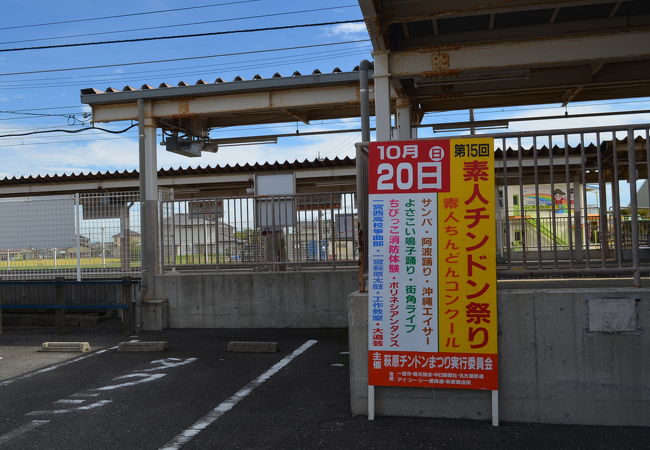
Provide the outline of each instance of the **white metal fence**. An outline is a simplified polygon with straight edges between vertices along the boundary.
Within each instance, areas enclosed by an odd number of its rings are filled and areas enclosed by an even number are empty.
[[[354,193],[348,192],[329,193],[180,200],[161,201],[161,256],[164,269],[176,269],[208,266],[219,269],[250,267],[258,269],[284,269],[291,266],[295,268],[307,265],[321,265],[354,264],[357,259],[357,219]]]
[[[650,172],[650,124],[632,126],[551,130],[527,133],[505,133],[495,135],[497,200],[497,254],[501,278],[634,275],[637,285],[641,276],[650,273],[650,182],[641,188],[639,180],[648,180]],[[160,257],[163,270],[196,268],[278,270],[311,266],[354,265],[359,257],[357,196],[352,191],[290,195],[176,200],[164,199],[160,201]],[[115,278],[138,275],[140,270],[140,208],[137,192],[0,199],[0,279],[77,278]],[[359,196],[364,196],[366,186],[362,182]]]
[[[502,265],[499,272],[502,277],[533,277],[591,275],[633,275],[638,285],[640,275],[650,272],[648,248],[650,182],[642,189],[639,180],[647,180],[650,172],[650,156],[649,125],[643,125],[555,130],[525,133],[507,133],[495,135],[495,145],[500,148],[496,156],[496,171],[499,213],[497,222],[500,230],[498,250]]]
[[[140,216],[139,195],[136,191],[115,193],[97,193],[0,199],[0,279],[44,279],[60,277],[79,280],[89,278],[114,278],[137,275],[140,270]]]
[[[635,284],[639,285],[641,276],[650,274],[650,124],[502,133],[492,135],[495,139],[495,171],[497,199],[497,251],[498,273],[501,278],[543,278],[589,276],[633,276]],[[358,197],[363,198],[367,195],[367,175],[359,169]],[[367,165],[367,143],[358,143],[356,155],[362,166]],[[367,217],[367,207],[362,206],[360,215]],[[362,217],[362,224],[368,221]]]

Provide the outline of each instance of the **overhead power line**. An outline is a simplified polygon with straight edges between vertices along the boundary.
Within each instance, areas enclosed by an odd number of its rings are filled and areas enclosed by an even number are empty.
[[[136,123],[124,129],[120,130],[112,130],[94,126],[90,127],[73,130],[59,129],[55,129],[39,131],[34,131],[23,133],[8,134],[4,135],[0,135],[0,138],[28,136],[38,134],[45,134],[61,132],[70,134],[74,134],[90,130],[97,130],[102,131],[113,134],[119,134],[124,133],[139,125]]]
[[[138,16],[164,13],[207,8],[222,6],[238,4],[256,2],[261,0],[240,0],[229,2],[195,6],[169,9],[147,11],[114,15],[89,18],[75,19],[43,23],[21,25],[5,27],[0,27],[0,31],[5,30],[25,28],[64,24],[92,21]]]
[[[260,28],[229,30],[212,32],[176,35],[161,36],[104,41],[87,42],[63,44],[16,48],[0,49],[0,52],[12,52],[36,50],[64,48],[113,44],[165,40],[212,36],[270,31],[305,28],[334,25],[365,22],[362,18],[357,20],[337,21],[314,23],[281,26]]]
[[[110,137],[104,138],[84,139],[80,139],[61,141],[41,141],[26,143],[23,142],[11,144],[6,144],[0,145],[0,148],[22,147],[33,146],[40,146],[52,144],[76,143],[89,142],[103,141],[112,140],[132,140],[138,137]]]
[[[59,72],[81,70],[138,65],[162,63],[182,61],[223,57],[227,56],[231,56],[274,52],[309,48],[313,48],[364,42],[369,42],[369,39],[355,40],[298,46],[279,48],[257,50],[237,52],[200,56],[175,58],[156,60],[143,61],[109,64],[66,68],[48,69],[28,71],[4,73],[0,73],[0,76],[9,76],[31,74]]]
[[[118,73],[101,73],[90,75],[71,75],[56,77],[50,76],[38,78],[14,79],[0,82],[0,88],[32,88],[45,86],[35,81],[54,82],[58,80],[65,80],[65,84],[52,84],[48,86],[73,85],[77,86],[81,83],[111,83],[124,80],[128,77],[131,82],[134,76],[158,77],[162,75],[166,78],[179,75],[194,75],[213,71],[215,75],[252,68],[272,67],[276,70],[282,70],[278,68],[278,62],[284,66],[288,63],[292,64],[313,61],[321,61],[346,56],[368,53],[371,49],[371,45],[366,45],[344,49],[339,48],[304,52],[287,55],[277,55],[266,57],[257,57],[249,59],[214,64],[184,65],[180,67],[130,71],[122,71]],[[245,64],[255,64],[253,67]],[[260,64],[263,60],[266,64]]]
[[[8,41],[0,42],[0,45],[51,40],[103,35],[152,30],[175,28],[189,26],[211,24],[251,19],[264,18],[298,14],[348,8],[357,7],[359,5],[344,5],[331,7],[311,9],[265,14],[238,17],[222,19],[183,23],[158,26],[136,28],[98,32],[66,35],[29,39]]]
[[[0,114],[9,114],[25,116],[48,117],[68,117],[72,114],[60,113],[47,113],[27,112],[11,110],[0,110]],[[82,113],[85,115],[86,113]]]
[[[77,108],[81,108],[85,105],[73,105],[69,106],[65,106],[47,107],[32,108],[26,109],[19,109],[8,111],[9,112],[13,113],[17,112],[36,111],[51,110],[60,109]]]
[[[79,86],[80,83],[93,84],[103,84],[108,85],[120,83],[129,83],[133,81],[133,77],[129,78],[123,77],[122,74],[116,74],[109,78],[93,78],[67,82],[59,82],[34,84],[33,81],[8,84],[1,84],[0,88],[4,90],[37,89],[49,89],[55,87]],[[273,67],[277,69],[277,62],[269,62],[262,64],[259,62],[267,58],[259,58],[257,62],[251,61],[247,61],[248,64],[242,65],[232,66],[209,70],[204,69],[200,71],[194,70],[171,70],[165,73],[165,77],[176,77],[203,76],[210,71],[223,78],[228,73],[239,73],[244,70],[253,69],[257,70],[262,68]],[[286,57],[281,60],[282,64],[301,64],[312,61],[317,61],[321,62],[333,59],[339,59],[342,57],[367,54],[369,49],[360,49],[358,50],[353,50],[333,52],[308,58],[304,57],[300,58]],[[273,61],[278,61],[280,58],[272,58]]]

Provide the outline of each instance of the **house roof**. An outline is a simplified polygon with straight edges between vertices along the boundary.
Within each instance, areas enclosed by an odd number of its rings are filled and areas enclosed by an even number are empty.
[[[139,237],[141,234],[138,232],[134,230],[128,230],[129,236],[130,237]],[[119,238],[123,237],[121,233],[118,233],[111,236],[113,238],[119,237]]]

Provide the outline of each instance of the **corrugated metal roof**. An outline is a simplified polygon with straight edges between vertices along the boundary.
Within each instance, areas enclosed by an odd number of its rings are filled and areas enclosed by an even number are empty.
[[[194,84],[181,81],[174,86],[163,81],[157,88],[145,83],[139,88],[128,85],[119,90],[109,86],[104,91],[93,88],[86,88],[80,90],[82,102],[91,104],[97,102],[101,102],[100,98],[105,96],[113,98],[119,97],[115,94],[121,94],[120,99],[126,92],[128,97],[136,98],[141,97],[157,97],[169,94],[174,96],[181,95],[201,95],[201,91],[205,91],[218,86],[222,88],[231,88],[238,90],[264,89],[274,86],[279,87],[283,84],[289,86],[296,82],[312,82],[322,84],[327,83],[348,82],[352,73],[355,80],[358,76],[359,66],[355,66],[351,72],[344,72],[336,66],[331,73],[323,73],[317,68],[310,74],[303,74],[297,70],[287,77],[276,71],[270,78],[265,78],[256,73],[249,81],[245,79],[240,75],[235,76],[231,82],[227,82],[219,76],[212,83],[199,78]],[[273,81],[273,85],[268,85],[267,81]]]
[[[351,166],[355,165],[354,159],[348,157],[308,161],[307,160],[290,162],[261,163],[239,165],[210,166],[191,168],[178,168],[160,169],[157,175],[161,177],[204,175],[209,175],[229,173],[240,173],[285,170],[329,168]],[[0,179],[0,186],[62,182],[60,183],[96,180],[130,179],[139,177],[139,172],[135,170],[127,170],[119,171],[113,171],[95,172],[74,174],[23,176]]]
[[[177,168],[159,169],[158,177],[164,177],[256,172],[344,167],[355,167],[355,159],[350,157],[340,158],[336,157],[332,159],[327,158],[312,160],[275,162],[271,163],[240,164],[220,166],[210,166],[191,168]],[[28,184],[106,180],[138,178],[139,174],[137,170],[127,170],[119,171],[110,171],[73,174],[24,176],[0,179],[0,186]],[[596,155],[596,146],[592,143],[585,146],[585,156],[592,157]],[[555,145],[552,150],[554,156],[561,157],[565,155],[564,147]],[[548,146],[539,146],[537,152],[539,157],[549,156],[550,152]],[[533,157],[533,147],[522,147],[522,157],[529,158]],[[506,150],[506,158],[517,158],[518,151],[509,146]],[[569,155],[581,155],[580,146],[569,146]],[[627,138],[615,140],[620,151],[627,142]],[[495,160],[502,159],[502,149],[498,147],[495,150]],[[637,146],[645,144],[646,140],[638,135],[635,139]],[[601,149],[611,145],[611,141],[605,141],[601,143]],[[556,164],[561,165],[563,161],[558,159]]]

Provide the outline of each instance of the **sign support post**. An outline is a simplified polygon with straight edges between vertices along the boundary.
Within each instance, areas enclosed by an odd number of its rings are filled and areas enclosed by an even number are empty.
[[[368,420],[374,420],[375,416],[375,386],[373,385],[368,385]]]

